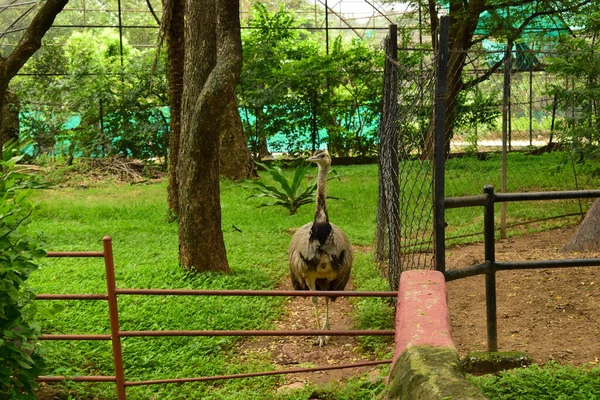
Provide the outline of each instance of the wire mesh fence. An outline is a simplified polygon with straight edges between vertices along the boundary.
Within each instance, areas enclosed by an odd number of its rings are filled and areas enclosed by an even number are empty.
[[[457,106],[457,116],[447,124],[453,133],[447,138],[449,155],[446,165],[446,196],[464,196],[481,194],[485,185],[493,185],[497,193],[589,189],[598,187],[599,179],[590,171],[591,165],[576,157],[575,153],[565,146],[559,127],[564,125],[568,119],[569,107],[558,105],[551,89],[552,84],[567,85],[558,76],[544,69],[545,61],[557,54],[530,50],[525,56],[522,52],[507,51],[503,54],[502,65],[486,79],[479,82],[478,78],[489,70],[485,52],[467,55],[469,70],[462,72],[462,93]],[[578,200],[563,200],[549,203],[545,202],[530,204],[503,204],[498,223],[502,237],[512,234],[511,229],[526,230],[525,226],[547,227],[558,226],[565,223],[565,218],[572,216],[571,223],[576,223],[579,217],[586,212],[589,202]],[[467,214],[462,210],[449,212],[446,217],[449,244],[482,239],[481,217],[476,209]],[[537,62],[523,62],[523,57]],[[475,85],[468,84],[477,81]]]
[[[379,157],[380,163],[380,187],[376,251],[376,258],[383,262],[387,261],[386,273],[392,290],[397,289],[400,270],[432,268],[433,264],[432,241],[432,182],[433,172],[431,159],[422,158],[423,148],[431,145],[432,135],[433,106],[436,59],[430,53],[417,50],[411,51],[401,50],[398,54],[394,50],[394,32],[390,32],[390,36],[386,42],[386,63],[384,83],[384,96],[380,129]]]
[[[434,255],[436,247],[483,240],[483,214],[479,208],[453,209],[445,212],[441,227],[435,227],[436,192],[435,187],[434,139],[437,98],[435,93],[436,75],[444,75],[444,131],[439,140],[444,142],[442,162],[442,197],[472,196],[482,194],[484,186],[493,185],[496,193],[594,189],[600,183],[595,162],[590,162],[573,150],[577,147],[564,136],[565,126],[575,126],[582,106],[572,101],[558,102],[553,92],[553,85],[577,88],[587,82],[567,80],[545,69],[548,59],[557,55],[547,51],[513,51],[509,48],[490,58],[490,51],[478,50],[461,51],[449,50],[446,72],[437,72],[436,63],[441,57],[416,48],[418,62],[410,64],[411,50],[400,50],[394,61],[395,75],[386,67],[385,80],[397,79],[397,91],[389,95],[390,84],[386,85],[380,132],[382,146],[395,146],[396,151],[380,149],[380,178],[397,180],[397,187],[382,181],[379,212],[387,215],[378,215],[377,260],[388,262],[386,270],[392,288],[396,287],[399,274],[404,270],[438,268]],[[577,223],[590,205],[588,200],[557,200],[549,202],[503,203],[496,222],[501,237],[533,230],[545,229]],[[436,243],[435,229],[444,230],[443,244]],[[392,153],[398,160],[398,171],[387,159]],[[386,106],[386,98],[391,95],[397,99],[393,107]],[[389,205],[398,196],[398,210],[392,210]],[[392,130],[388,118],[396,118]],[[394,141],[386,136],[396,134]],[[388,47],[388,59],[392,57]],[[394,254],[396,243],[399,250]]]

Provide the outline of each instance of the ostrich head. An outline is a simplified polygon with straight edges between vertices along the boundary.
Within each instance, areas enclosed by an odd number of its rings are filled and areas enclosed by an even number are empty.
[[[307,158],[308,161],[313,162],[320,166],[321,167],[323,167],[331,165],[331,158],[327,150],[317,150],[311,157]]]

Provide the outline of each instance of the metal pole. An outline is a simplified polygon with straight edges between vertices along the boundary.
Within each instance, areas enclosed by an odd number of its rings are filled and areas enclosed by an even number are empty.
[[[123,66],[123,32],[122,15],[121,0],[118,0],[118,14],[119,34],[120,58],[120,62],[122,68]]]
[[[444,207],[445,187],[445,168],[446,152],[445,148],[446,132],[446,104],[445,100],[446,88],[446,80],[448,56],[449,30],[449,16],[442,16],[440,23],[440,31],[437,64],[437,72],[435,103],[435,155],[434,160],[435,164],[434,169],[434,218],[435,252],[436,269],[441,272],[445,272],[445,211]]]
[[[326,47],[326,54],[329,55],[329,26],[328,11],[329,9],[328,4],[328,0],[325,0],[325,19]]]
[[[391,290],[398,290],[399,278],[402,269],[400,256],[401,230],[399,194],[399,169],[397,133],[398,113],[398,66],[397,25],[391,24],[389,28],[389,45],[386,62],[386,70],[385,98],[386,118],[383,127],[385,142],[382,162],[387,176],[384,180],[385,202],[389,235],[388,241],[389,245],[389,263],[388,267],[390,286]]]
[[[103,238],[103,245],[105,257],[105,264],[107,288],[111,336],[117,395],[117,400],[126,400],[126,396],[122,349],[120,339],[120,330],[118,314],[115,273],[114,272],[114,261],[112,247],[112,239],[107,236]]]
[[[507,192],[507,164],[508,142],[510,103],[510,67],[511,63],[512,41],[509,39],[507,46],[505,58],[504,73],[503,98],[502,125],[502,179],[501,192]],[[506,203],[501,203],[501,238],[506,238]]]
[[[532,86],[533,80],[533,64],[530,68],[529,75],[529,137],[530,135],[529,141],[529,145],[532,146],[533,128],[533,92],[532,94],[533,88],[533,84]]]
[[[104,129],[103,110],[103,102],[101,98],[99,101],[99,105],[100,131],[100,135],[102,142],[101,149],[102,147],[102,157],[104,158],[106,155],[106,141]]]
[[[484,235],[485,241],[484,246],[485,260],[488,265],[488,269],[485,280],[486,294],[487,339],[488,347],[489,352],[498,352],[497,325],[496,294],[495,240],[494,231],[494,206],[495,202],[494,195],[494,188],[488,185],[484,187],[484,192],[487,196],[486,204],[484,208]]]

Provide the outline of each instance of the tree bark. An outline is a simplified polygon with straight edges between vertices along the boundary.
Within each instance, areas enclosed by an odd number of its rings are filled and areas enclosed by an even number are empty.
[[[5,97],[0,114],[0,149],[2,149],[5,143],[9,140],[13,139],[17,140],[19,136],[19,119],[20,103],[14,91],[7,89]]]
[[[485,8],[485,0],[473,0],[466,2],[451,0],[449,16],[450,20],[448,48],[449,48],[445,98],[446,106],[445,137],[445,151],[448,156],[450,152],[450,146],[458,99],[460,92],[464,86],[462,75],[466,60],[467,52],[472,47],[472,39],[478,23],[480,14]],[[433,160],[434,134],[434,125],[433,120],[426,134],[421,159]],[[436,37],[437,31],[431,36]],[[440,25],[436,21],[436,26]]]
[[[238,180],[250,178],[254,175],[254,166],[249,148],[248,149],[247,138],[243,130],[235,95],[225,108],[220,122],[221,129],[220,173],[227,178],[233,180]]]
[[[565,245],[559,250],[562,252],[583,252],[600,251],[600,199],[596,199],[588,211],[583,221],[576,231]]]
[[[234,89],[241,73],[242,57],[238,0],[187,0],[186,14],[184,84],[182,109],[181,138],[177,172],[179,185],[179,254],[181,267],[204,271],[230,272],[228,264],[221,225],[219,176],[220,148],[220,121],[227,103],[234,95]]]
[[[11,80],[20,70],[27,61],[41,46],[41,40],[52,25],[56,17],[62,10],[68,2],[68,0],[46,0],[32,19],[32,21],[17,45],[11,53],[5,58],[0,57],[0,110],[2,110],[8,86]],[[0,117],[0,133],[2,130],[2,120]]]
[[[170,18],[168,18],[165,32],[167,47],[167,73],[168,93],[170,112],[170,130],[169,143],[168,166],[169,178],[167,192],[167,199],[170,215],[172,219],[176,219],[179,206],[177,169],[181,136],[181,113],[183,89],[184,63],[185,56],[184,37],[185,28],[184,24],[185,12],[185,0],[169,0],[162,3],[164,7],[169,9]]]

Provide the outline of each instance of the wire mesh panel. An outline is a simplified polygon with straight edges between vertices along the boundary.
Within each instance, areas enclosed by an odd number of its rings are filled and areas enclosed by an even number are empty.
[[[596,175],[590,173],[590,165],[577,158],[561,139],[560,130],[569,120],[569,107],[557,103],[551,89],[552,85],[566,86],[578,83],[568,82],[545,70],[547,61],[556,54],[546,52],[520,49],[515,46],[496,53],[482,50],[471,50],[463,55],[466,62],[459,81],[461,86],[449,124],[448,147],[449,156],[446,165],[446,196],[450,197],[482,194],[484,185],[493,185],[496,192],[521,192],[597,188],[599,181]],[[565,217],[575,217],[572,222],[587,211],[588,201],[565,200],[553,202],[502,204],[497,223],[503,236],[510,234],[507,230],[517,227],[519,231],[557,226],[565,223]],[[447,216],[447,238],[450,243],[479,240],[483,229],[480,210],[476,209],[450,211]],[[449,86],[447,91],[452,92],[453,88]]]
[[[390,52],[394,38],[388,39],[384,98],[380,130],[379,158],[380,176],[380,201],[379,199],[376,256],[379,261],[388,261],[386,271],[391,289],[396,291],[400,274],[403,270],[433,268],[432,237],[433,233],[432,180],[432,158],[423,157],[424,149],[431,146],[433,135],[432,130],[435,58],[428,52],[400,49],[395,57],[394,51]]]

